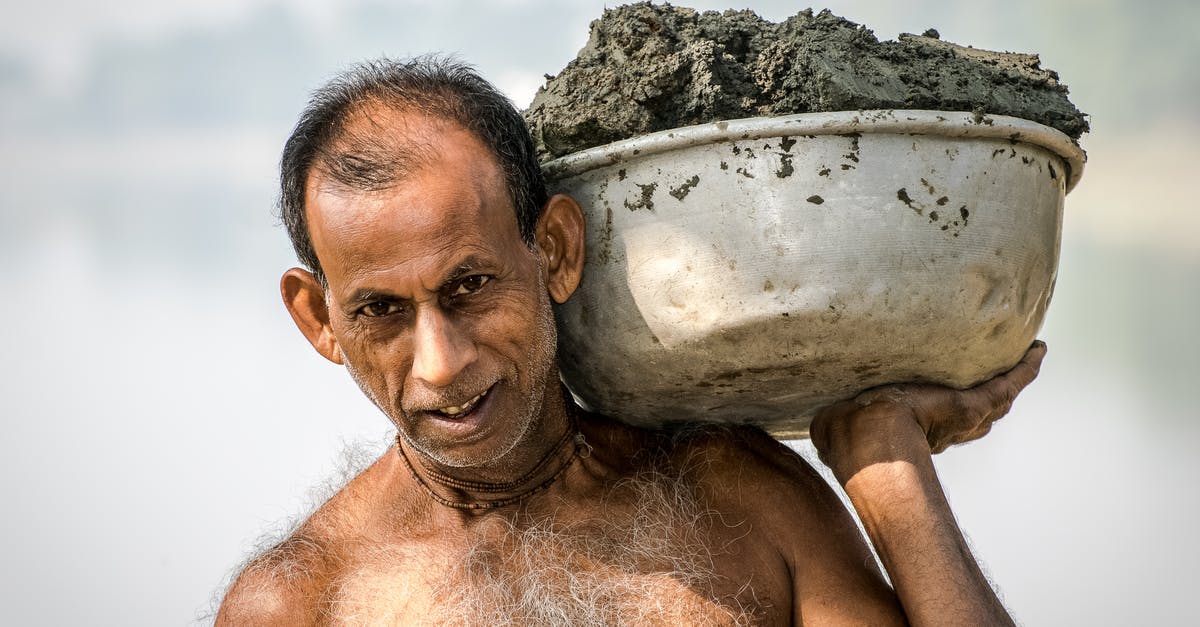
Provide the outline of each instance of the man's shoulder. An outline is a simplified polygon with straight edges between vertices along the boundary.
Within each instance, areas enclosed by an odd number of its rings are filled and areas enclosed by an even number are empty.
[[[830,485],[804,457],[757,427],[746,425],[707,425],[687,428],[674,436],[669,461],[721,508],[737,512],[763,525],[779,527],[778,532],[790,536],[806,533],[808,527],[818,528],[835,519],[842,523],[849,519],[845,508]]]
[[[771,484],[794,481],[799,478],[820,478],[811,465],[795,451],[757,427],[749,425],[730,425],[704,424],[687,426],[672,435],[670,450],[671,463],[698,476],[710,478],[734,478],[738,476]]]
[[[369,531],[380,507],[387,506],[386,499],[378,498],[381,492],[386,492],[391,474],[384,456],[349,481],[312,513],[285,539],[252,558],[241,571],[226,594],[217,617],[217,624],[238,625],[242,624],[285,625],[308,624],[320,617],[321,600],[345,563],[352,560],[351,553],[361,537]]]
[[[238,575],[226,594],[217,617],[217,625],[289,625],[312,624],[320,615],[320,600],[337,574],[337,568],[354,533],[354,520],[361,516],[355,511],[353,496],[356,486],[364,471],[311,514],[286,538],[251,558]]]
[[[302,527],[285,540],[253,558],[242,570],[226,594],[216,619],[217,625],[287,625],[310,624],[318,617],[319,600],[328,580],[331,553],[321,540],[313,537]]]
[[[747,426],[697,428],[679,438],[672,457],[727,524],[749,523],[747,527],[776,549],[788,566],[798,598],[836,598],[869,590],[875,598],[894,599],[850,513],[831,485],[799,454],[759,429]]]

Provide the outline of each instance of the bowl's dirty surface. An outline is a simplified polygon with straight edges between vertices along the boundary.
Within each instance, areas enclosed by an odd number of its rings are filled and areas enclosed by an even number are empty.
[[[552,192],[572,194],[584,206],[588,231],[587,265],[580,289],[558,312],[561,373],[571,390],[587,407],[640,425],[683,420],[756,423],[780,438],[804,436],[815,409],[884,383],[919,380],[965,387],[1012,367],[1036,336],[1053,288],[1058,257],[1063,197],[1082,174],[1083,152],[1061,132],[1021,119],[960,113],[898,110],[810,114],[720,122],[648,135],[570,155],[545,165]]]

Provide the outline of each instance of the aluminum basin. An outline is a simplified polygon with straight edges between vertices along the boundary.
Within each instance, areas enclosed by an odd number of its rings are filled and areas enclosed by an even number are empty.
[[[1063,198],[1083,173],[1084,153],[1061,131],[1014,117],[898,110],[825,113],[726,121],[651,134],[565,156],[544,165],[551,191],[573,195],[584,207],[587,223],[587,262],[579,292],[556,310],[562,378],[584,406],[635,424],[651,426],[673,421],[755,423],[779,438],[805,437],[813,413],[824,405],[884,383],[924,380],[964,388],[1012,367],[1037,335],[1053,290],[1059,253]]]

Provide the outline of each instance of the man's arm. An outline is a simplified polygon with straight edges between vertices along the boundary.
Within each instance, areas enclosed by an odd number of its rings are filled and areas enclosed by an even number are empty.
[[[846,491],[889,574],[910,623],[917,625],[1010,625],[1014,623],[979,568],[962,535],[937,478],[931,455],[954,444],[982,437],[1009,408],[1019,392],[1035,378],[1046,348],[1038,341],[1013,370],[964,392],[933,385],[890,386],[866,393],[855,400],[834,405],[815,418],[811,431],[813,444]]]

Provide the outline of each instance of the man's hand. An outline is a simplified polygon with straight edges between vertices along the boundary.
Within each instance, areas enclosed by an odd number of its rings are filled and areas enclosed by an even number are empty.
[[[977,439],[987,434],[996,420],[1007,414],[1020,391],[1036,378],[1047,346],[1037,340],[1016,366],[1007,372],[967,390],[958,390],[931,384],[903,384],[886,386],[866,391],[853,400],[836,403],[818,413],[811,426],[811,438],[821,458],[843,484],[859,470],[873,463],[911,459],[912,455],[938,453],[953,445]]]

